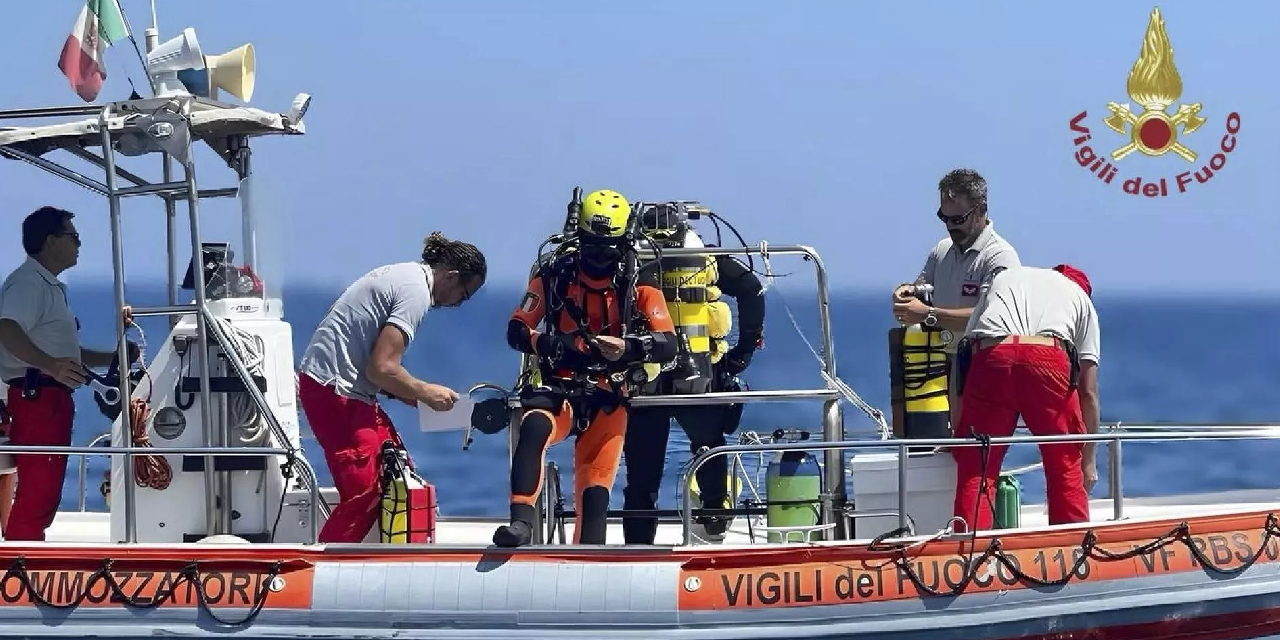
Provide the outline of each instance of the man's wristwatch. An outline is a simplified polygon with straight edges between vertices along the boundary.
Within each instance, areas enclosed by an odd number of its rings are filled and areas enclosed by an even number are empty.
[[[937,325],[938,319],[935,308],[929,306],[928,312],[923,321],[923,324],[928,327],[933,327]]]

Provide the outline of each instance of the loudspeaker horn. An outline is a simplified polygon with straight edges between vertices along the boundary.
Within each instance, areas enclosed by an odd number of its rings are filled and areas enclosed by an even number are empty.
[[[177,36],[159,45],[152,51],[146,55],[144,67],[156,86],[157,96],[164,96],[184,93],[188,91],[178,77],[178,71],[185,69],[201,69],[205,63],[194,29],[188,27]]]
[[[256,66],[255,52],[252,44],[248,43],[222,54],[213,56],[205,56],[204,61],[209,74],[209,82],[212,88],[223,90],[245,102],[250,102],[255,88]]]

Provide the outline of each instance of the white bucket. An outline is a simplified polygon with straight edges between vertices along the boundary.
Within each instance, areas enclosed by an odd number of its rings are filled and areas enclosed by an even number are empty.
[[[11,453],[5,452],[0,452],[0,475],[12,474],[16,472],[14,457]],[[6,446],[10,444],[10,439],[6,436],[0,436],[0,446]]]

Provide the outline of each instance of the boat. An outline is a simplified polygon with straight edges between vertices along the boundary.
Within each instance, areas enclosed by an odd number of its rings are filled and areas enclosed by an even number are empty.
[[[1093,522],[1049,527],[1043,505],[1021,504],[1011,527],[972,534],[954,532],[950,520],[955,468],[946,447],[984,446],[973,439],[894,437],[882,417],[836,375],[825,268],[816,250],[799,244],[666,250],[669,255],[799,255],[814,266],[822,337],[815,353],[826,386],[807,390],[755,390],[635,399],[636,405],[807,401],[823,403],[821,439],[801,440],[745,434],[740,442],[699,453],[684,472],[680,509],[663,513],[656,545],[623,545],[617,512],[612,512],[606,545],[571,545],[573,520],[550,464],[534,546],[499,550],[488,543],[498,519],[438,516],[426,543],[385,542],[377,526],[362,544],[319,544],[315,541],[337,492],[320,485],[300,440],[292,332],[270,274],[259,272],[251,145],[272,137],[303,138],[309,97],[302,93],[283,113],[227,102],[171,79],[162,95],[101,104],[0,110],[0,121],[40,123],[0,127],[0,156],[26,163],[105,196],[112,225],[115,305],[126,308],[121,201],[153,195],[165,201],[170,300],[166,307],[131,307],[132,317],[169,316],[172,327],[141,375],[124,371],[112,385],[124,399],[110,431],[84,447],[0,447],[0,454],[43,453],[111,457],[107,512],[60,512],[43,543],[0,542],[0,637],[127,637],[156,636],[264,638],[334,637],[452,639],[491,638],[842,638],[853,639],[1280,638],[1280,490],[1252,490],[1154,498],[1125,498],[1122,489],[1122,443],[1136,441],[1274,438],[1277,425],[1108,425],[1097,435],[990,439],[992,444],[1091,440],[1109,446],[1111,496],[1091,503]],[[692,475],[710,457],[775,455],[816,451],[821,485],[811,523],[770,526],[768,496],[746,499],[722,541],[699,536]],[[237,197],[243,217],[238,261],[228,241],[206,242],[198,220],[203,201]],[[217,152],[237,181],[230,187],[204,188],[196,181],[194,150],[203,143]],[[190,221],[190,264],[180,287],[176,217],[184,201]],[[159,159],[161,178],[153,182],[119,165],[123,155]],[[49,159],[56,150],[97,165],[105,177],[99,181]],[[846,405],[864,412],[873,426],[867,437],[851,438],[843,420]],[[200,59],[191,29],[159,46]],[[246,93],[234,73],[215,82],[232,94]],[[519,405],[511,403],[509,443],[518,439]],[[122,316],[119,355],[126,355],[127,318]],[[229,60],[245,71],[245,49]]]

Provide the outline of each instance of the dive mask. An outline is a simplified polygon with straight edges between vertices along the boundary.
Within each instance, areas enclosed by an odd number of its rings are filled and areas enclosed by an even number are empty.
[[[616,273],[622,259],[622,252],[615,244],[605,244],[583,243],[580,249],[581,270],[590,277],[597,278],[607,277]]]

